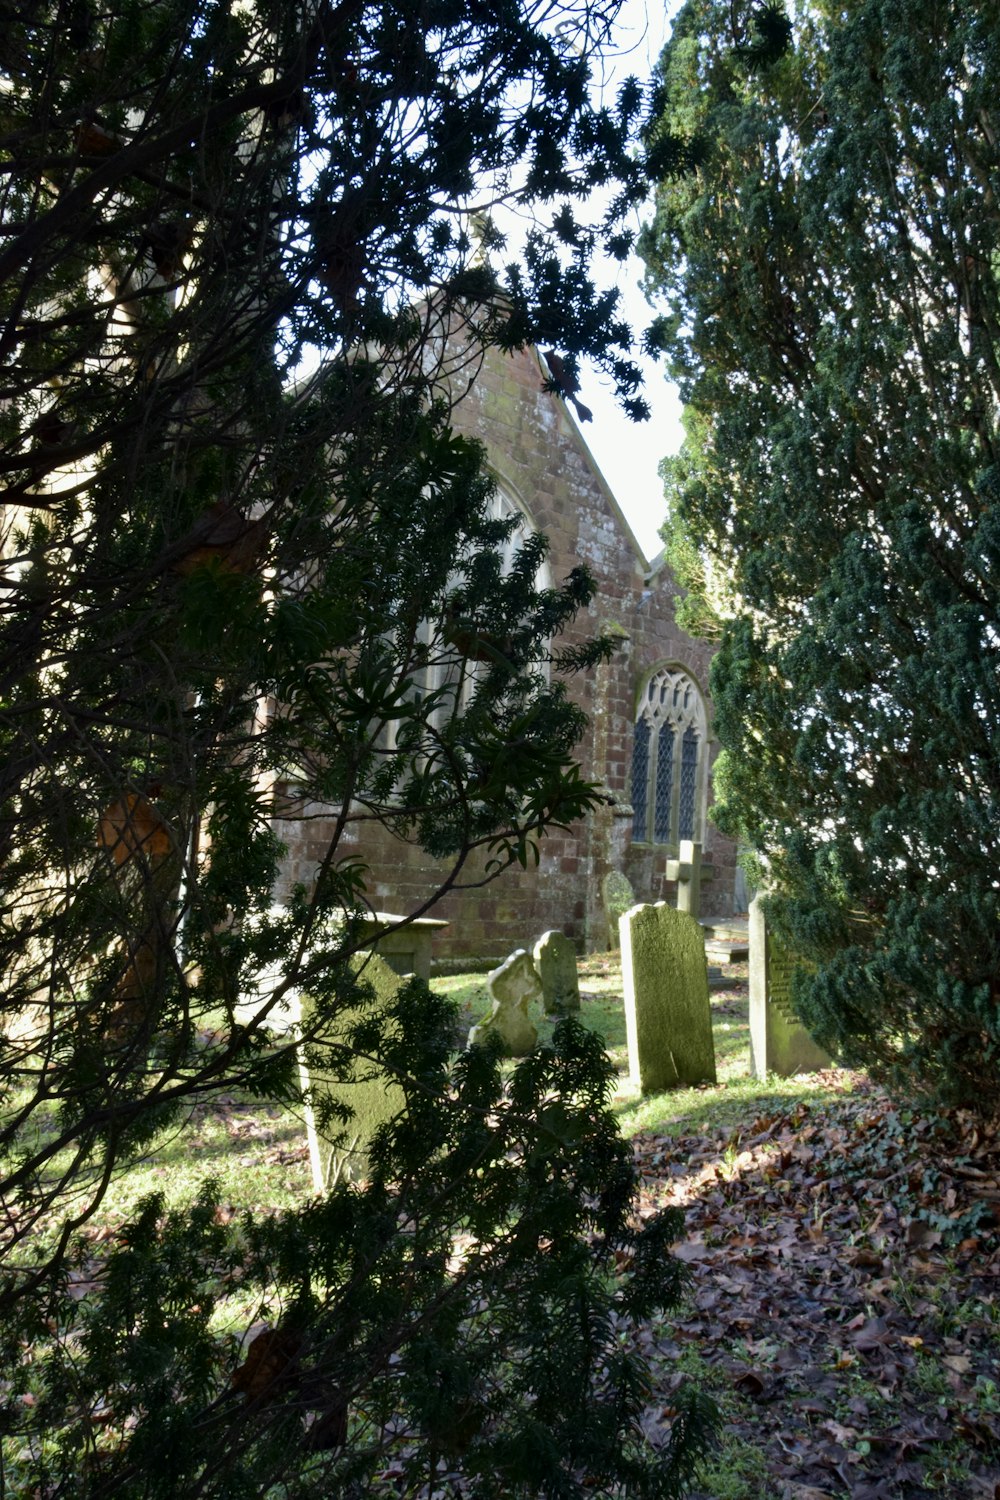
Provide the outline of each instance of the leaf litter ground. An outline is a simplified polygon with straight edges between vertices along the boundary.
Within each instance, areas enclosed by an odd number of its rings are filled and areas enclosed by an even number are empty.
[[[722,1451],[703,1475],[692,1500],[818,1500],[822,1497],[887,1500],[941,1493],[963,1500],[1000,1497],[1000,1303],[999,1299],[1000,1133],[969,1114],[940,1118],[898,1108],[862,1075],[833,1070],[797,1081],[806,1097],[795,1099],[795,1081],[775,1096],[746,1097],[745,1119],[706,1129],[712,1111],[696,1111],[697,1132],[675,1118],[665,1131],[646,1130],[633,1138],[642,1177],[641,1214],[675,1203],[685,1209],[685,1234],[673,1251],[691,1267],[691,1296],[682,1317],[644,1327],[639,1335],[655,1370],[657,1401],[649,1413],[650,1437],[670,1428],[672,1390],[688,1375],[712,1391],[724,1410]],[[738,991],[724,1008],[738,1012],[746,993]]]
[[[861,1073],[838,1070],[756,1085],[749,1077],[747,966],[731,965],[723,972],[731,987],[713,996],[713,1024],[721,1086],[638,1099],[627,1086],[620,967],[611,955],[581,961],[582,1019],[601,1033],[623,1077],[617,1110],[632,1139],[642,1179],[640,1214],[647,1216],[672,1203],[685,1209],[685,1234],[674,1250],[691,1270],[690,1298],[682,1315],[648,1323],[638,1333],[655,1375],[646,1428],[653,1443],[665,1440],[673,1418],[672,1395],[686,1378],[711,1391],[724,1412],[722,1443],[690,1500],[901,1500],[935,1493],[959,1500],[1000,1500],[1000,1122],[987,1125],[970,1115],[939,1116],[894,1103]],[[464,976],[444,985],[471,1019],[488,998],[481,977]]]

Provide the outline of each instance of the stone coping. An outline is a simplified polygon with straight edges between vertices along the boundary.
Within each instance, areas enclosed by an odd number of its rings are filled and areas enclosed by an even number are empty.
[[[443,928],[450,925],[449,921],[442,919],[436,919],[424,916],[420,917],[411,917],[379,911],[362,913],[358,919],[362,924],[375,924],[395,927],[403,925],[425,931],[431,931]]]
[[[732,917],[730,918],[710,918],[702,919],[701,925],[707,937],[722,938],[733,938],[747,940],[749,931],[748,917]]]

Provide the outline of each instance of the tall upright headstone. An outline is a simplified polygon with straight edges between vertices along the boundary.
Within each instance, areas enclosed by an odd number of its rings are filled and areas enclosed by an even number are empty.
[[[543,1010],[548,1015],[561,1015],[580,1010],[580,1000],[576,953],[573,943],[565,934],[557,930],[549,930],[535,944],[533,952],[534,964],[541,983]]]
[[[792,989],[797,960],[768,928],[760,897],[755,897],[749,908],[749,1000],[751,1047],[751,1069],[754,1077],[764,1079],[769,1072],[784,1077],[831,1067],[831,1058],[812,1038],[795,1012]]]
[[[306,1121],[315,1191],[324,1192],[337,1177],[351,1180],[364,1175],[367,1163],[367,1148],[376,1129],[396,1116],[405,1106],[404,1090],[369,1058],[353,1057],[343,1069],[324,1071],[320,1059],[324,1042],[336,1044],[364,1012],[351,1008],[338,1014],[335,1025],[308,1050],[309,1062],[300,1048],[300,1074],[311,1105]],[[398,976],[383,957],[372,954],[358,957],[354,962],[373,992],[375,1007],[386,1007],[408,980]],[[332,1101],[345,1105],[351,1112],[351,1119],[341,1127],[333,1120],[326,1126],[316,1120],[323,1115],[323,1104]],[[302,996],[302,1028],[308,1030],[312,1011],[307,997]]]
[[[617,870],[611,870],[604,877],[602,884],[602,901],[608,924],[607,947],[613,949],[619,947],[620,929],[620,919],[636,902],[634,891],[626,876]]]
[[[716,1074],[706,958],[702,930],[695,918],[663,903],[636,906],[622,916],[620,923],[624,1000],[630,1077],[644,1094],[671,1088],[716,1082]]]

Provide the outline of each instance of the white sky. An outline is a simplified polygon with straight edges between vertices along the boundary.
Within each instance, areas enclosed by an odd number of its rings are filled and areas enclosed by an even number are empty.
[[[580,428],[587,443],[649,561],[662,549],[658,531],[665,517],[663,486],[656,469],[663,456],[676,452],[683,438],[680,422],[681,407],[675,387],[667,381],[661,365],[633,354],[644,374],[643,394],[652,411],[648,422],[634,423],[619,408],[609,380],[582,360],[580,397],[593,412],[594,420]],[[601,82],[613,97],[621,81],[631,73],[646,85],[664,44],[671,18],[681,0],[623,0],[617,21],[615,49],[606,57]],[[639,336],[654,314],[640,290],[643,263],[634,255],[621,264],[609,260],[596,267],[598,286],[617,285],[622,293],[621,312]],[[316,351],[307,354],[296,373],[302,374],[315,366]],[[499,224],[516,241],[516,231],[497,214]],[[636,213],[636,229],[648,215]],[[567,404],[567,411],[573,420],[573,408]]]
[[[594,413],[594,421],[582,427],[583,435],[647,556],[651,560],[663,546],[657,534],[665,515],[662,483],[656,471],[661,458],[678,450],[683,436],[680,424],[681,407],[675,388],[666,380],[662,367],[650,360],[639,360],[645,376],[644,395],[652,410],[650,421],[635,424],[620,412],[608,383],[591,367],[581,364],[581,397]],[[631,72],[645,84],[660,53],[678,0],[624,0],[618,25],[618,48],[606,75],[610,89]],[[610,263],[606,274],[620,287],[623,295],[623,312],[638,332],[654,315],[639,288],[643,265],[635,256],[620,266]]]

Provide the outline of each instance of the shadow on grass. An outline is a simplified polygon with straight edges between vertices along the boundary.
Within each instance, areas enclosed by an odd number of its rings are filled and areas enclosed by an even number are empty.
[[[293,1209],[313,1192],[305,1123],[297,1111],[264,1103],[225,1101],[204,1105],[167,1126],[139,1158],[123,1163],[113,1176],[102,1204],[101,1217],[110,1221],[130,1216],[140,1200],[154,1193],[163,1194],[169,1207],[180,1207],[194,1201],[206,1181],[217,1183],[221,1203],[257,1211]]]
[[[821,1075],[803,1075],[797,1080],[775,1079],[764,1081],[750,1078],[731,1080],[727,1083],[670,1091],[641,1098],[636,1093],[616,1099],[613,1107],[624,1135],[653,1134],[671,1138],[696,1135],[713,1136],[750,1132],[756,1121],[790,1112],[800,1103],[821,1103],[846,1092],[844,1085],[832,1086],[829,1072]]]

